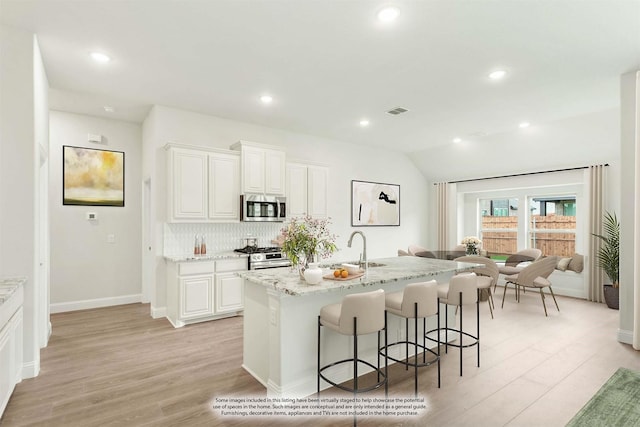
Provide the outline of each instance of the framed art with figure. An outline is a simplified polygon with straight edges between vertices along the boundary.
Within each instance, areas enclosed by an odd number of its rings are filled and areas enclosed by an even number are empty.
[[[400,185],[353,180],[351,182],[351,194],[352,198],[351,207],[351,226],[400,226]]]

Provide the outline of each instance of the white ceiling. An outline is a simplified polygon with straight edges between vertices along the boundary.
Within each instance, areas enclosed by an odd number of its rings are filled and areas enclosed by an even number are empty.
[[[494,134],[514,130],[521,121],[540,123],[618,107],[619,103],[619,76],[640,67],[640,0],[426,0],[422,1],[324,0],[120,0],[0,0],[0,23],[37,33],[51,88],[50,108],[141,122],[154,103],[257,124],[356,143],[412,152],[478,134]],[[401,7],[400,19],[387,27],[376,22],[375,15],[382,5],[391,3]],[[87,56],[91,50],[102,50],[114,58],[108,65],[97,65]],[[510,73],[501,83],[488,80],[487,73],[497,68],[505,68]],[[260,94],[271,93],[275,102],[267,108],[258,101]],[[411,111],[396,117],[384,112],[399,105]],[[365,116],[372,125],[362,129],[358,123]],[[103,105],[114,105],[116,113],[104,113]]]

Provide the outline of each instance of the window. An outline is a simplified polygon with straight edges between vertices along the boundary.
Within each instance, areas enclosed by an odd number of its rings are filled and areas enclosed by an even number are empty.
[[[555,197],[535,197],[530,199],[530,209],[529,230],[530,242],[529,247],[541,249],[544,255],[556,255],[564,257],[570,257],[575,253],[576,231],[576,196],[557,196]]]
[[[480,199],[479,202],[481,218],[480,237],[482,241],[482,249],[491,253],[510,254],[517,252],[518,216],[518,199],[506,199]]]

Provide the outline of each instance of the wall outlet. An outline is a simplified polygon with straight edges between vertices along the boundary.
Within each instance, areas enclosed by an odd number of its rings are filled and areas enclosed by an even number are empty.
[[[86,219],[90,221],[97,220],[98,218],[98,214],[95,212],[87,212],[86,215]]]

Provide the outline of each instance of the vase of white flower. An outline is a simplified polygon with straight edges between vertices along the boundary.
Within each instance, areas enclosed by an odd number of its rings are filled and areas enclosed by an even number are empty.
[[[297,268],[301,278],[304,279],[304,272],[310,263],[316,262],[321,258],[327,258],[338,249],[335,244],[336,236],[330,233],[328,226],[330,223],[330,219],[316,219],[309,216],[301,218],[292,218],[287,226],[282,229],[282,239],[283,241],[282,250],[290,260],[292,264],[292,268]]]
[[[467,236],[469,237],[465,237],[462,241],[461,244],[465,245],[465,254],[468,255],[479,255],[479,249],[481,242],[478,237],[474,236]]]

